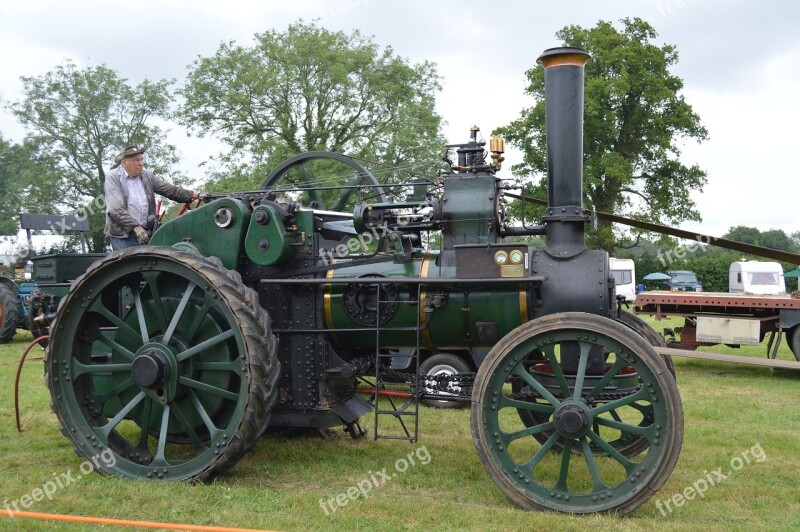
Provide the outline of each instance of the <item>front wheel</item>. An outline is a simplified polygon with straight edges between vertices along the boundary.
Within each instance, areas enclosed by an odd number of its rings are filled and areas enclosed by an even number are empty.
[[[518,327],[497,343],[479,369],[474,386],[471,419],[472,437],[482,462],[500,489],[522,508],[570,513],[610,512],[629,513],[645,503],[667,480],[678,459],[683,433],[683,413],[677,387],[665,363],[650,344],[629,328],[608,318],[582,313],[559,313],[533,320]],[[648,446],[635,456],[625,456],[615,445],[626,434],[646,439]],[[606,367],[600,375],[586,371],[590,352],[605,352]],[[579,352],[577,369],[567,372],[561,365],[562,348],[567,353]],[[537,423],[527,427],[515,413],[521,410],[536,412]],[[538,434],[549,434],[543,443],[532,437]]]

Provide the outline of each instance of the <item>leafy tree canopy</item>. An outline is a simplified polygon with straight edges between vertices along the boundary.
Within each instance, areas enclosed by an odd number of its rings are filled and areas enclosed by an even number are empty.
[[[588,29],[574,25],[565,27],[556,34],[564,45],[583,48],[593,55],[585,70],[584,175],[585,204],[600,211],[626,215],[654,222],[676,224],[686,220],[701,220],[690,195],[691,191],[701,191],[707,174],[697,166],[686,166],[680,162],[680,144],[686,140],[705,141],[707,133],[698,116],[680,93],[684,82],[669,71],[679,61],[676,46],[652,44],[658,35],[652,26],[639,18],[624,18],[621,31],[605,20]],[[495,131],[524,152],[524,161],[512,168],[515,174],[535,176],[529,192],[545,198],[546,169],[544,86],[543,68],[535,67],[526,72],[529,84],[525,92],[537,100],[534,106],[523,110],[518,119]],[[597,232],[588,235],[588,243],[612,252],[618,243],[609,222],[601,221]]]
[[[435,95],[441,89],[435,65],[427,62],[413,65],[395,55],[390,47],[381,50],[377,44],[357,31],[347,34],[300,22],[289,26],[285,32],[270,31],[255,35],[255,45],[247,47],[231,42],[222,44],[213,56],[198,59],[191,65],[186,84],[182,91],[185,101],[179,112],[183,122],[197,135],[216,134],[231,150],[220,160],[225,170],[217,176],[217,187],[246,189],[255,187],[280,162],[301,152],[320,150],[334,151],[365,159],[370,169],[380,166],[391,167],[438,160],[443,141],[440,135],[441,119],[435,111]]]
[[[101,251],[105,249],[103,199],[104,167],[110,167],[116,154],[122,147],[132,144],[147,146],[147,167],[162,176],[170,179],[169,170],[177,160],[174,146],[166,143],[164,131],[151,123],[154,117],[168,118],[172,97],[168,89],[172,81],[145,81],[133,87],[115,71],[104,66],[80,68],[69,62],[40,77],[22,77],[24,98],[8,107],[27,130],[26,142],[36,147],[37,153],[47,157],[52,165],[51,171],[59,176],[57,199],[32,194],[31,201],[40,200],[34,207],[40,212],[48,212],[54,207],[66,213],[88,216],[91,229],[89,246],[92,251]],[[47,191],[48,181],[36,181],[31,185]]]

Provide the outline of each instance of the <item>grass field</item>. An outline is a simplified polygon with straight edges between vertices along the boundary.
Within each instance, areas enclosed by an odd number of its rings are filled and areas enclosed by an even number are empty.
[[[70,443],[59,433],[55,416],[49,411],[49,394],[43,382],[42,361],[34,360],[25,365],[21,382],[21,409],[25,432],[17,433],[14,422],[13,385],[17,362],[31,335],[20,329],[13,343],[0,346],[0,494],[5,504],[17,501],[55,478],[73,481],[29,507],[27,511],[207,525],[272,529],[400,529],[404,528],[505,530],[617,528],[629,530],[674,529],[800,529],[800,500],[797,477],[800,470],[800,409],[795,405],[800,393],[800,373],[687,359],[674,359],[685,412],[685,435],[680,459],[666,486],[641,508],[623,519],[612,515],[569,516],[522,511],[509,501],[488,477],[477,456],[470,434],[469,409],[450,411],[421,408],[419,443],[303,437],[266,437],[237,466],[210,484],[168,484],[124,481],[95,474],[80,476],[81,459],[74,454]],[[705,491],[704,496],[667,510],[664,502],[719,469],[739,471]],[[97,525],[60,524],[11,518],[4,513],[0,518],[1,530],[97,530]],[[324,511],[319,500],[330,500],[359,483],[374,480],[370,495]],[[764,356],[762,347],[723,351],[745,355]],[[397,475],[386,480],[376,473],[384,469]],[[794,359],[784,345],[778,358]],[[670,322],[652,322],[658,330]],[[395,469],[405,461],[406,472]],[[370,415],[363,424],[372,426]],[[41,356],[41,349],[30,356]]]

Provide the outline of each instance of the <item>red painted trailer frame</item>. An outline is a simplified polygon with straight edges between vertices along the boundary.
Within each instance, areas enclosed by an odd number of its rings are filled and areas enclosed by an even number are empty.
[[[701,292],[649,291],[637,295],[634,307],[635,314],[653,315],[658,319],[670,316],[680,316],[684,318],[684,326],[665,330],[667,349],[662,354],[727,361],[731,362],[800,369],[800,299],[787,295],[761,295]],[[759,343],[768,335],[769,339],[767,349],[767,360],[740,356],[694,352],[697,347],[723,344],[732,346]],[[780,361],[775,358],[784,334],[788,344],[798,361]],[[737,336],[729,331],[750,330],[753,334]],[[702,327],[698,336],[698,325]]]

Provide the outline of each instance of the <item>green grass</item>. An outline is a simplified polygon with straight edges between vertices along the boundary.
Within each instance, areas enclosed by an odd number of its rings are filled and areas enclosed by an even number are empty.
[[[788,529],[800,527],[797,473],[800,469],[800,410],[795,406],[800,386],[800,373],[698,360],[675,358],[685,415],[685,435],[679,464],[661,491],[634,513],[622,519],[614,516],[569,516],[521,511],[488,478],[477,456],[470,434],[468,410],[448,411],[420,408],[420,443],[304,437],[265,437],[236,467],[209,484],[168,484],[124,481],[91,473],[31,507],[28,511],[236,527],[282,529],[398,529],[402,528],[507,530],[617,528],[635,530],[670,528],[691,529]],[[76,474],[82,461],[74,454],[70,443],[59,432],[55,416],[49,412],[49,394],[43,382],[42,361],[30,361],[22,371],[21,406],[25,432],[19,434],[14,427],[13,384],[16,362],[31,335],[19,330],[14,342],[0,347],[0,454],[4,471],[0,478],[0,498],[15,500],[69,469]],[[765,461],[744,466],[736,475],[707,490],[704,499],[696,499],[662,517],[655,503],[679,493],[720,466],[727,472],[731,459],[758,444],[766,455]],[[423,445],[430,455],[430,463],[413,467],[373,490],[368,498],[355,500],[327,516],[318,501],[333,497],[384,468],[392,472],[395,462]],[[58,524],[0,516],[1,530],[96,530],[94,525]],[[764,345],[730,352],[764,357]],[[784,346],[779,358],[794,359]],[[373,418],[366,416],[364,424],[371,427]],[[651,322],[659,330],[666,322]]]

